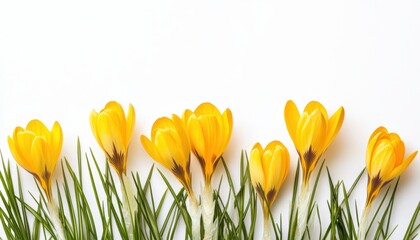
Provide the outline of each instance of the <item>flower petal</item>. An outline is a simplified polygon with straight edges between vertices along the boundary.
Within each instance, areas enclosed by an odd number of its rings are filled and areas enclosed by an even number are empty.
[[[290,136],[295,145],[298,150],[299,148],[297,142],[296,135],[297,137],[297,128],[300,117],[301,117],[299,112],[295,104],[292,100],[289,100],[286,104],[284,112],[286,126]]]
[[[250,174],[253,186],[256,188],[259,187],[263,188],[265,185],[265,180],[263,168],[261,158],[262,160],[262,149],[261,145],[259,143],[255,144],[250,154],[249,164]],[[260,189],[263,190],[265,189]]]
[[[324,149],[328,148],[332,141],[336,136],[341,128],[344,118],[345,113],[344,112],[344,108],[342,107],[340,107],[331,117],[328,121],[328,125],[327,136],[325,141],[325,145]]]
[[[325,119],[328,119],[328,115],[326,110],[324,106],[320,103],[316,101],[311,101],[306,105],[304,111],[302,112],[307,112],[309,114],[313,112],[314,111],[320,111]]]
[[[134,131],[135,125],[135,111],[133,106],[131,105],[133,104],[129,104],[129,107],[127,115],[126,124],[126,134],[125,145],[129,146],[127,145],[129,144]]]
[[[387,181],[388,181],[397,177],[401,175],[401,174],[410,164],[414,159],[417,154],[417,151],[416,151],[411,154],[398,166],[393,170],[387,179],[384,180]]]
[[[54,169],[57,160],[58,160],[60,156],[62,148],[63,140],[63,136],[62,129],[59,123],[57,122],[55,122],[52,128],[51,133],[51,142],[49,143],[49,147],[52,152],[52,156],[51,160],[56,162],[53,162],[48,163],[49,167],[49,169]]]

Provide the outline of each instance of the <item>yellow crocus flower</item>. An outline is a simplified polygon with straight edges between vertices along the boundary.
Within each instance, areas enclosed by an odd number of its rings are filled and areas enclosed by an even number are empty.
[[[405,151],[405,147],[403,142],[397,133],[388,133],[387,129],[383,127],[378,127],[372,134],[368,143],[366,155],[366,167],[368,175],[367,198],[366,205],[369,206],[373,200],[378,194],[382,187],[393,179],[401,175],[401,174],[415,158],[417,151],[414,152],[404,159]]]
[[[187,131],[191,145],[192,151],[199,161],[202,169],[203,174],[205,177],[205,181],[206,187],[210,185],[213,173],[216,166],[227,146],[231,136],[233,123],[231,109],[226,109],[222,114],[213,104],[205,102],[199,105],[194,112],[187,110],[184,113],[183,118]]]
[[[90,123],[92,131],[98,143],[107,156],[109,162],[121,179],[126,173],[126,164],[129,144],[135,127],[135,112],[133,107],[130,103],[127,116],[126,117],[122,106],[117,102],[111,100],[98,114],[94,109],[90,115]]]
[[[272,141],[263,149],[259,143],[256,143],[251,150],[249,162],[249,168],[253,187],[255,188],[259,196],[263,206],[265,219],[268,219],[268,209],[273,203],[277,195],[282,184],[287,176],[290,164],[290,159],[288,149],[279,141]]]
[[[32,120],[27,125],[25,129],[21,127],[16,127],[12,136],[8,136],[8,144],[12,154],[17,163],[27,171],[33,175],[38,182],[45,193],[49,202],[52,202],[52,193],[51,189],[52,181],[52,177],[56,164],[61,152],[63,140],[63,136],[61,127],[58,122],[55,122],[51,130],[51,132],[40,120]]]
[[[190,158],[191,149],[187,134],[183,123],[180,117],[174,114],[171,119],[167,117],[163,117],[156,120],[152,126],[151,135],[151,139],[149,139],[143,135],[140,138],[141,143],[150,156],[155,160],[171,171],[178,179],[187,191],[190,197],[195,201],[191,185]]]
[[[302,114],[300,114],[294,102],[290,100],[286,104],[284,113],[286,125],[290,136],[293,141],[299,155],[303,171],[303,183],[305,187],[309,181],[310,175],[316,166],[319,159],[335,137],[341,128],[344,118],[344,110],[342,106],[329,118],[326,110],[322,104],[316,101],[312,101],[307,104]]]

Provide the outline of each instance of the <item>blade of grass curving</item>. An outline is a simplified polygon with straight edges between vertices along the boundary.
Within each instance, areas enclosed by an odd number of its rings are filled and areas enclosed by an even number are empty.
[[[32,230],[32,234],[31,239],[35,240],[40,238],[40,234],[41,226],[40,222],[35,218],[33,224]],[[37,212],[40,213],[41,209],[40,210],[40,206],[38,206]]]
[[[317,173],[317,174],[313,188],[310,197],[309,206],[309,211],[307,217],[307,223],[308,223],[310,219],[315,206],[315,204],[314,200],[316,191],[319,181],[321,174],[323,168],[325,163],[325,159],[324,159]],[[308,232],[308,229],[307,230]]]
[[[6,166],[2,155],[0,151],[2,162],[3,168],[3,172],[0,172],[0,178],[3,188],[5,191],[5,195],[0,191],[2,202],[5,207],[6,211],[2,211],[1,217],[4,221],[3,228],[9,230],[10,236],[20,237],[29,239],[31,235],[30,233],[30,229],[27,224],[27,216],[24,211],[24,207],[18,202],[19,197],[16,196],[13,182],[10,169],[10,163],[8,162]],[[19,172],[17,167],[16,169],[18,176],[18,183],[20,183],[20,177]],[[21,192],[21,183],[18,186],[18,191]]]
[[[256,225],[257,215],[257,209],[258,199],[257,194],[251,183],[250,179],[249,164],[247,164],[246,170],[246,177],[245,177],[248,184],[248,190],[250,202],[250,208],[251,220],[251,224],[249,232],[249,236],[252,238],[254,238],[255,229]],[[248,157],[247,159],[247,163],[248,163]],[[245,155],[246,157],[248,156],[246,155]],[[244,238],[246,237],[245,235]]]
[[[416,223],[420,210],[420,202],[419,202],[412,216],[406,231],[404,236],[403,239],[404,240],[410,240],[415,239],[418,235],[417,231],[418,231],[420,227],[420,223]]]
[[[344,219],[343,225],[346,227],[348,235],[346,237],[353,239],[357,238],[357,232],[351,212],[349,201],[350,193],[351,195],[352,191],[347,191],[345,185],[343,184],[342,193],[343,191],[344,198],[342,204],[344,203],[345,211],[346,214],[344,215],[345,221]],[[357,204],[356,206],[356,213],[357,215],[358,210],[357,212]],[[358,216],[356,215],[356,219],[358,219]]]
[[[326,231],[324,234],[324,240],[329,234],[331,240],[335,240],[336,238],[336,232],[337,228],[336,224],[338,220],[339,211],[338,202],[338,192],[339,184],[334,185],[329,169],[327,166],[327,171],[328,181],[330,192],[330,199],[327,203],[329,209],[330,215],[330,223],[329,223]]]
[[[69,184],[66,173],[65,174],[65,169],[63,161],[61,161],[63,182],[64,197],[68,211],[68,216],[69,214],[71,224],[67,221],[66,216],[67,215],[64,211],[64,207],[63,203],[62,196],[60,193],[60,191],[57,181],[56,184],[56,188],[58,193],[59,207],[59,212],[60,218],[63,223],[64,230],[66,235],[69,235],[65,237],[67,237],[71,239],[78,239],[76,228],[77,224],[77,221],[71,196]]]
[[[177,210],[177,207],[175,201],[173,201],[167,213],[163,223],[160,231],[160,235],[163,236],[166,230],[167,232],[167,238],[165,239],[171,239],[170,236],[175,229],[173,229],[174,227],[174,222],[176,218],[177,212],[179,212],[179,210]],[[169,191],[167,189],[164,194],[166,197],[166,193]],[[163,202],[162,199],[164,199],[163,197],[161,200],[161,202]],[[168,227],[168,231],[167,229]]]
[[[138,211],[140,211],[143,215],[144,213],[144,219],[148,226],[150,231],[151,237],[154,239],[160,240],[162,238],[160,234],[157,218],[155,210],[154,203],[153,193],[150,187],[150,183],[153,169],[153,166],[149,172],[149,177],[146,179],[145,186],[143,189],[138,173],[135,180],[135,184],[137,191],[137,197],[138,195],[137,203],[139,207]],[[147,198],[146,193],[147,189],[151,192],[150,197],[151,195],[152,207],[149,204],[149,202]]]
[[[168,213],[168,216],[171,216],[171,220],[172,219],[169,224],[168,231],[166,239],[174,239],[174,238],[178,224],[178,222],[181,216],[179,211],[176,206],[176,202],[171,205],[171,209],[173,209],[173,214],[172,212]]]
[[[27,230],[25,232],[29,234],[30,232],[29,220],[28,219],[27,212],[23,204],[20,204],[20,212],[22,213],[23,225],[23,229]],[[17,171],[17,181],[18,185],[19,199],[24,199],[22,185],[20,174],[20,171]],[[12,189],[14,193],[14,189],[12,187]],[[1,155],[1,151],[0,153]],[[11,181],[11,178],[10,179]]]
[[[391,186],[389,187],[388,187],[378,207],[377,208],[366,232],[366,236],[368,234],[371,227],[373,227],[373,224],[375,220],[380,213],[383,206],[385,206],[385,203],[388,195],[390,191]],[[375,234],[373,239],[379,239],[379,238],[381,235],[382,228],[379,226],[381,220],[380,220],[376,228]],[[381,219],[383,219],[386,214],[386,212],[384,212],[381,214],[382,218]],[[385,208],[387,208],[386,206]]]
[[[126,222],[124,216],[123,206],[123,202],[118,193],[118,192],[110,166],[108,161],[106,161],[105,178],[107,185],[107,190],[111,191],[109,193],[108,191],[109,197],[108,204],[110,205],[111,211],[113,218],[117,224],[117,230],[118,228],[120,234],[123,239],[129,239],[129,235]]]
[[[44,203],[45,199],[43,199],[43,196],[40,196],[38,201],[32,193],[29,193],[32,198],[35,202],[38,209],[36,210],[30,206],[25,202],[23,200],[19,199],[20,203],[25,205],[25,207],[34,217],[34,218],[38,220],[39,222],[43,227],[43,229],[47,231],[49,235],[55,239],[56,239],[55,234],[54,228],[49,216],[49,213],[44,209],[46,209],[46,205]]]
[[[244,237],[248,236],[247,230],[245,226],[244,227],[246,215],[249,208],[249,204],[252,198],[248,198],[248,203],[245,207],[246,192],[245,192],[247,188],[246,187],[247,179],[246,175],[247,173],[247,169],[244,165],[244,161],[246,161],[244,157],[245,151],[241,151],[240,166],[240,172],[239,177],[240,183],[240,187],[238,192],[234,191],[235,195],[235,201],[234,206],[236,210],[237,208],[238,217],[239,221],[238,222],[237,231],[239,236],[241,232]],[[228,176],[228,180],[232,178]]]
[[[394,187],[387,205],[378,224],[374,239],[387,239],[394,231],[393,229],[390,234],[389,232],[389,228],[390,220],[392,213],[393,206],[395,201],[395,196],[399,181],[399,177]]]
[[[388,187],[380,203],[377,208],[371,221],[370,222],[370,223],[367,229],[366,234],[367,235],[372,227],[373,227],[373,223],[374,223],[377,216],[379,215],[380,211],[380,210],[385,202],[387,196],[390,190],[390,187]]]
[[[64,233],[66,237],[66,239],[76,239],[76,236],[73,234],[75,234],[71,228],[72,224],[69,223],[65,216],[66,215],[64,212],[64,206],[62,198],[63,198],[61,191],[59,188],[58,184],[56,181],[57,197],[58,205],[58,209],[59,219],[61,219],[63,226]]]
[[[317,212],[316,210],[318,222],[319,228],[319,234],[318,239],[321,239],[322,237],[322,225],[321,218],[319,210],[319,209],[318,205],[316,208]]]
[[[109,227],[109,222],[107,221],[105,213],[105,209],[101,203],[98,192],[93,175],[92,169],[89,160],[88,162],[88,157],[85,153],[85,157],[87,161],[88,171],[92,188],[93,190],[94,195],[97,208],[101,219],[102,227],[102,239],[106,236],[112,237],[113,236],[110,231],[108,225]],[[105,188],[105,185],[104,180],[102,174],[100,174],[100,181],[103,188]],[[99,171],[99,167],[93,154],[91,150],[92,157],[95,165],[98,171]]]
[[[166,196],[168,192],[168,190],[165,190],[162,196],[156,209],[156,216],[159,216],[163,207],[163,206],[165,202]]]
[[[300,159],[297,163],[295,174],[293,189],[292,200],[290,207],[289,225],[288,228],[288,239],[294,239],[296,238],[297,222],[298,210],[296,207],[297,201],[296,203],[299,180],[300,170]]]
[[[192,238],[191,219],[187,210],[186,211],[185,203],[186,199],[184,198],[183,200],[177,197],[179,196],[177,195],[169,182],[162,172],[158,169],[157,169],[159,173],[164,181],[169,191],[173,197],[176,204],[184,220],[184,221],[186,228],[186,234],[188,238]],[[181,189],[180,192],[184,192],[184,189]]]
[[[95,223],[89,203],[85,196],[82,184],[77,177],[69,162],[66,159],[66,169],[72,181],[73,185],[75,201],[76,206],[77,224],[72,226],[77,226],[77,239],[88,239],[92,238],[95,239],[97,238],[97,234],[96,230]],[[78,159],[79,173],[82,171],[81,159]],[[68,183],[65,183],[65,188],[69,189]],[[71,198],[67,198],[67,202],[72,202]],[[78,157],[82,157],[79,154]],[[70,208],[69,211],[73,211]]]

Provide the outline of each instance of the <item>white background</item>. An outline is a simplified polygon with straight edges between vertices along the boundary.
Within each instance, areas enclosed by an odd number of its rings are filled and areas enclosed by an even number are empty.
[[[283,113],[286,100],[293,99],[301,111],[309,100],[320,100],[331,114],[343,105],[346,114],[343,126],[336,139],[325,154],[326,163],[335,179],[342,179],[349,186],[364,166],[367,141],[372,131],[381,125],[399,134],[406,144],[406,155],[420,147],[420,97],[418,83],[420,76],[420,1],[407,1],[288,1],[146,1],[134,3],[82,2],[71,1],[71,3],[35,1],[29,3],[11,2],[0,4],[0,148],[5,159],[13,161],[7,143],[7,136],[11,134],[16,126],[25,126],[31,119],[38,118],[50,128],[55,120],[60,121],[64,134],[62,157],[68,158],[76,167],[76,140],[80,137],[83,152],[88,152],[90,147],[98,156],[103,156],[90,131],[89,116],[92,109],[100,110],[109,100],[118,100],[125,108],[131,102],[136,111],[136,127],[130,147],[128,171],[138,171],[144,179],[153,162],[139,143],[139,135],[149,135],[154,119],[174,113],[181,114],[186,108],[193,109],[203,101],[210,101],[223,110],[228,107],[233,111],[234,129],[225,157],[234,176],[238,177],[240,150],[249,150],[257,140],[264,145],[274,139],[283,141],[291,153],[291,167],[289,175],[274,206],[275,214],[283,213],[283,220],[286,225],[297,156],[285,126]],[[420,198],[419,183],[420,160],[418,156],[401,178],[394,214],[393,223],[399,225],[392,239],[400,238]],[[323,216],[329,218],[326,203],[328,197],[327,182],[322,178],[317,198]],[[365,175],[355,194],[359,209],[364,205],[366,179]],[[193,171],[195,187],[198,193],[202,181],[200,168],[194,162]],[[28,173],[22,173],[26,191],[35,192],[33,179]],[[220,165],[213,181],[215,186],[223,171]],[[62,180],[60,170],[53,175],[58,181]],[[163,185],[156,177],[156,189]]]

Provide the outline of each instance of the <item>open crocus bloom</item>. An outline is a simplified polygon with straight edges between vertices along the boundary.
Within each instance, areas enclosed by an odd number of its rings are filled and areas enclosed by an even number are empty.
[[[153,159],[161,164],[168,169],[175,175],[185,188],[190,196],[194,197],[192,190],[191,184],[190,161],[190,153],[191,149],[187,134],[182,120],[178,116],[174,114],[171,119],[166,117],[163,117],[156,120],[152,127],[151,136],[151,140],[142,135],[140,139],[143,146],[148,153]]]
[[[110,101],[98,114],[94,109],[90,115],[90,123],[92,131],[98,143],[106,155],[111,166],[116,170],[120,178],[126,174],[126,164],[129,144],[135,127],[135,114],[133,106],[130,103],[127,116],[125,116],[124,111],[120,104],[114,101]]]
[[[321,156],[338,133],[342,125],[344,118],[344,110],[342,106],[329,118],[326,110],[323,105],[315,101],[309,102],[302,113],[300,114],[294,102],[290,100],[286,104],[284,113],[286,125],[290,136],[293,141],[301,162],[303,173],[303,182],[306,187],[310,176]]]
[[[383,127],[378,127],[372,134],[369,140],[366,155],[366,167],[369,177],[368,181],[366,206],[367,205],[368,207],[384,185],[393,179],[401,175],[401,174],[415,158],[417,151],[414,152],[404,159],[405,153],[405,147],[403,142],[397,133],[388,133],[387,129]]]
[[[277,195],[282,184],[287,176],[290,164],[290,157],[287,149],[280,141],[271,141],[264,150],[258,142],[253,147],[250,154],[249,167],[252,183],[258,194],[264,208],[264,216],[268,218],[268,207],[272,205]],[[266,201],[268,205],[267,207]]]
[[[14,129],[13,136],[8,136],[8,141],[9,147],[14,158],[18,164],[33,175],[44,191],[50,203],[52,200],[52,193],[51,189],[52,181],[52,177],[56,164],[61,152],[63,140],[63,136],[61,127],[58,122],[55,122],[51,130],[51,132],[40,120],[31,120],[24,130],[21,126]]]
[[[184,113],[183,118],[191,144],[192,151],[199,161],[205,178],[205,182],[207,186],[210,184],[213,173],[216,166],[227,146],[229,142],[232,131],[232,125],[233,125],[231,109],[226,109],[222,114],[212,103],[203,103],[198,106],[194,112],[187,110]]]

